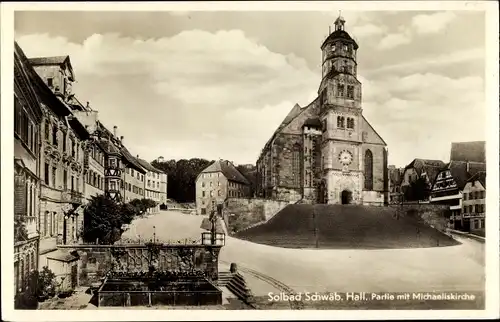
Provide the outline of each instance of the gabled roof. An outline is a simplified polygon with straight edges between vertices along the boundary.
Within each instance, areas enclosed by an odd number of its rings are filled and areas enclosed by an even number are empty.
[[[98,143],[102,149],[107,153],[121,155],[121,154],[118,148],[111,142],[106,139],[102,139],[97,141],[97,145]]]
[[[141,166],[145,169],[151,172],[160,173],[164,173],[162,170],[158,169],[153,166],[148,162],[145,160],[138,158],[136,158],[136,159]]]
[[[39,123],[42,119],[43,113],[39,103],[38,98],[32,85],[28,73],[30,66],[27,58],[17,42],[14,42],[14,78],[17,82],[20,87],[21,91],[29,102],[27,109],[28,108]]]
[[[453,142],[451,146],[450,161],[466,161],[486,163],[485,141],[472,141],[470,142]]]
[[[82,140],[86,140],[90,138],[90,134],[86,128],[74,115],[70,115],[68,118],[68,123],[69,123],[71,127],[79,137]]]
[[[405,170],[410,168],[414,168],[419,176],[425,173],[430,182],[434,182],[434,180],[441,170],[445,167],[445,163],[443,161],[439,160],[424,159],[416,158],[409,164],[405,168]]]
[[[67,65],[68,68],[70,73],[70,80],[74,80],[74,73],[70,59],[69,55],[64,56],[42,57],[36,57],[28,59],[33,66],[54,65],[59,66],[63,65]]]
[[[486,171],[486,163],[475,163],[459,161],[452,161],[446,165],[444,169],[450,170],[450,172],[457,185],[460,190],[465,186],[467,180],[479,172]]]
[[[248,185],[250,184],[248,180],[240,173],[232,163],[226,160],[217,160],[210,165],[200,173],[222,172],[225,177],[230,181],[239,182]]]
[[[131,165],[138,171],[143,174],[144,174],[147,172],[145,168],[141,166],[141,165],[136,157],[132,156],[132,155],[128,150],[127,148],[123,146],[120,150],[121,154],[127,162]]]
[[[69,61],[69,56],[67,55],[65,56],[60,56],[46,57],[42,57],[30,58],[29,60],[31,64],[35,66],[38,65],[60,65],[64,64],[68,59]]]
[[[478,172],[467,180],[467,182],[471,182],[474,183],[475,181],[479,181],[485,189],[486,187],[486,171],[480,171]]]

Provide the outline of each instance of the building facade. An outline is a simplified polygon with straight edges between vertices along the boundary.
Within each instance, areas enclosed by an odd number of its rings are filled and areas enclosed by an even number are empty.
[[[246,198],[250,197],[250,183],[236,168],[231,162],[224,160],[218,160],[213,163],[202,171],[197,177],[196,182],[196,202],[197,214],[201,215],[205,215],[217,210],[217,205],[224,203],[227,198]]]
[[[460,226],[465,230],[485,236],[486,191],[486,172],[482,171],[477,173],[468,180],[467,181],[463,190],[463,197],[461,219]]]
[[[145,183],[147,171],[143,168],[135,157],[131,155],[129,151],[122,145],[121,151],[124,161],[125,166],[125,170],[123,174],[123,181],[122,194],[124,202],[129,202],[135,199],[141,199],[145,198]],[[123,144],[123,137],[121,137],[122,141]]]
[[[82,224],[85,182],[84,177],[84,147],[89,137],[89,133],[72,112],[71,104],[67,101],[71,96],[71,85],[74,80],[73,70],[68,56],[61,57],[46,57],[29,59],[31,80],[41,104],[43,117],[42,119],[40,145],[40,201],[39,218],[40,246],[39,267],[46,266],[55,273],[59,290],[64,291],[72,289],[77,284],[77,258],[65,251],[57,249],[57,245],[72,244],[78,242]]]
[[[158,169],[153,166],[148,162],[146,160],[142,159],[137,156],[137,160],[142,167],[146,169],[145,184],[145,198],[150,199],[156,202],[156,206],[148,209],[148,213],[155,213],[159,211],[162,198],[166,193],[166,191],[162,191],[161,184],[161,176],[164,175],[164,172]],[[166,181],[163,177],[164,182]]]
[[[39,246],[38,220],[40,179],[39,175],[40,139],[40,127],[42,120],[42,112],[38,98],[33,88],[27,71],[29,67],[27,59],[19,46],[15,42],[14,61],[14,223],[14,287],[16,293],[25,290],[30,272],[38,269]]]
[[[316,99],[306,107],[295,106],[290,112],[264,147],[257,163],[257,180],[256,195],[260,197],[292,201],[301,200],[312,203],[344,204],[353,203],[358,204],[383,205],[388,202],[387,152],[386,143],[363,116],[361,84],[357,78],[357,54],[358,44],[344,29],[345,20],[340,16],[335,22],[335,31],[330,34],[322,44],[322,78]]]
[[[479,142],[460,142],[452,143],[450,157],[450,162],[443,167],[436,177],[435,181],[432,186],[430,197],[430,203],[446,204],[450,206],[450,227],[461,230],[468,230],[468,228],[463,226],[462,214],[463,208],[463,190],[468,180],[480,172],[486,171],[486,160],[485,141]]]
[[[438,160],[420,159],[418,158],[414,160],[404,168],[400,184],[400,191],[401,191],[403,200],[408,201],[428,201],[428,195],[438,173],[442,170],[445,165],[444,161]],[[422,180],[422,186],[414,186],[418,180]],[[419,191],[412,191],[412,189],[420,190],[425,189],[425,192]]]

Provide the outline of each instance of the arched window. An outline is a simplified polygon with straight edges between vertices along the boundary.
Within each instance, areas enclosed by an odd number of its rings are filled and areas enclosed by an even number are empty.
[[[344,128],[344,118],[345,117],[339,116],[337,118],[337,127],[340,128]]]
[[[300,181],[301,177],[300,152],[300,146],[296,146],[292,152],[292,165],[293,181],[293,185],[296,187],[300,186],[301,180]]]
[[[364,162],[364,176],[365,180],[364,185],[365,190],[369,190],[369,191],[373,190],[373,156],[371,151],[367,150],[365,153]]]

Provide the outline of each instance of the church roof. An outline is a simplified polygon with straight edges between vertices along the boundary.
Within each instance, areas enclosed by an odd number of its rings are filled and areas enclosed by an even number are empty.
[[[470,142],[453,142],[451,148],[450,161],[462,161],[479,162],[483,163],[486,162],[485,141],[472,141]]]
[[[236,169],[232,163],[226,160],[217,160],[207,167],[200,173],[218,172],[222,172],[225,177],[230,181],[242,183],[248,185],[250,184],[248,180]]]

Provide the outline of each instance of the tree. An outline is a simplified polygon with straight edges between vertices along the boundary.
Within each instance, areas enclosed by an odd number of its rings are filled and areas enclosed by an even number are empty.
[[[151,208],[156,207],[157,203],[157,202],[151,199],[146,198],[140,199],[136,198],[129,202],[130,206],[131,206],[136,210],[138,214],[142,214],[147,211],[147,209]]]
[[[115,201],[103,195],[93,197],[84,210],[84,218],[83,239],[87,242],[94,242],[98,241],[103,244],[112,244],[119,239],[121,235],[120,231],[123,224],[127,223],[131,216],[130,212],[132,211],[128,206],[124,206],[119,204]],[[126,215],[122,215],[125,211]]]
[[[412,182],[411,183],[409,187],[404,191],[405,200],[410,201],[418,201],[425,200],[429,198],[430,191],[425,178],[421,177],[416,180]]]
[[[40,272],[35,270],[31,272],[28,278],[27,288],[22,292],[16,295],[15,300],[15,309],[38,309],[38,300],[42,301],[50,297],[55,295],[56,284],[55,283],[55,275],[46,265]]]

